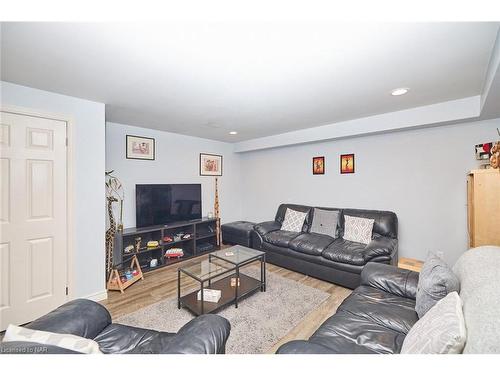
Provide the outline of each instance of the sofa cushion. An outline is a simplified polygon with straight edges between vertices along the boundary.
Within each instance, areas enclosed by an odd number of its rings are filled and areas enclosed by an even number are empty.
[[[264,241],[273,245],[283,247],[288,247],[291,240],[300,235],[300,233],[288,231],[278,230],[276,231],[269,232],[263,236]]]
[[[455,291],[459,292],[460,288],[460,284],[458,279],[449,266],[440,258],[433,253],[429,252],[420,273],[416,297],[416,310],[420,318],[421,318],[440,300],[452,292]]]
[[[296,211],[288,208],[286,211],[285,217],[280,230],[286,231],[301,232],[308,213],[304,212]]]
[[[345,339],[343,336],[333,336],[328,339],[329,347],[306,340],[296,340],[288,342],[281,346],[275,354],[347,354],[345,353],[354,354],[378,354],[364,346],[360,345],[353,341]]]
[[[312,224],[310,230],[311,233],[314,233],[327,235],[333,238],[337,238],[337,227],[340,211],[334,210],[325,210],[317,208],[314,208],[313,215]]]
[[[352,294],[347,298],[343,302],[336,311],[345,311],[369,321],[406,335],[412,327],[418,321],[418,317],[415,311],[415,301],[411,299],[395,295],[373,287],[362,285],[354,290]]]
[[[365,352],[388,353],[398,353],[401,349],[405,336],[417,321],[418,317],[414,309],[414,300],[394,295],[376,288],[365,286],[359,286],[343,302],[338,308],[336,314],[331,317],[315,332],[310,341],[327,347],[339,353],[360,353]]]
[[[334,261],[338,262],[351,264],[356,265],[364,265],[366,262],[364,258],[364,252],[366,245],[356,242],[348,241],[342,238],[337,238],[323,251],[321,255],[325,258]]]
[[[371,352],[384,354],[399,353],[405,337],[403,333],[387,328],[384,326],[344,311],[338,311],[337,313],[326,320],[309,340],[311,343],[322,345],[337,353],[367,353]]]
[[[95,339],[98,343],[100,348],[103,353],[111,353],[115,354],[134,353],[146,354],[155,353],[161,353],[163,348],[167,347],[167,341],[173,338],[176,334],[145,329],[137,327],[133,327],[120,324],[112,323],[101,332]]]
[[[303,233],[293,239],[289,244],[290,249],[307,254],[314,255],[321,255],[324,249],[325,249],[335,240],[331,237],[326,235],[311,233]]]
[[[452,292],[435,304],[412,328],[404,340],[401,352],[403,354],[458,354],[462,353],[465,343],[466,337],[466,330],[464,318],[462,310],[462,302],[457,292]]]
[[[335,262],[327,259],[322,256],[313,255],[300,252],[293,250],[288,247],[284,247],[276,246],[266,242],[263,242],[262,249],[269,253],[273,253],[279,255],[282,259],[286,259],[286,264],[295,264],[297,272],[305,273],[312,276],[310,267],[315,265],[324,266],[326,274],[319,274],[314,277],[316,277],[331,281],[329,276],[334,272],[337,276],[336,270],[351,274],[357,280],[355,286],[350,285],[349,288],[353,289],[359,285],[359,278],[364,266],[359,266],[346,263]],[[283,264],[284,268],[288,268],[287,266]],[[278,263],[274,264],[283,265]]]

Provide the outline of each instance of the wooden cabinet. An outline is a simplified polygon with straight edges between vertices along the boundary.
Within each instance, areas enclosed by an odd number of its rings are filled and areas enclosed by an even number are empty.
[[[493,245],[500,246],[500,169],[485,169],[483,170],[474,170],[470,172],[467,179],[468,201],[468,218],[469,246],[474,247],[486,245]]]

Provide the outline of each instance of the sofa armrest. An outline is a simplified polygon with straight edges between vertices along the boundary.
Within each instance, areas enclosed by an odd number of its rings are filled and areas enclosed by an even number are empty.
[[[263,222],[255,225],[254,228],[255,231],[262,236],[272,231],[275,231],[281,229],[281,225],[279,222],[275,221],[266,221],[268,222]]]
[[[368,262],[375,258],[382,257],[387,257],[387,259],[391,259],[394,253],[397,249],[397,239],[393,239],[388,237],[380,236],[373,238],[371,242],[367,245],[363,252],[363,256],[366,262]]]
[[[326,347],[309,341],[303,340],[295,340],[286,343],[278,348],[275,354],[331,354],[335,352]]]
[[[26,328],[64,334],[71,334],[90,339],[94,339],[99,333],[111,323],[111,316],[105,307],[98,303],[87,299],[76,299],[61,306],[27,325]]]
[[[178,333],[169,340],[167,347],[162,350],[163,353],[182,354],[221,354],[225,353],[225,345],[230,333],[230,324],[228,320],[217,315],[207,314],[198,317],[185,324],[178,332]]]
[[[361,285],[370,286],[387,292],[396,295],[407,298],[415,299],[419,274],[416,272],[395,267],[395,266],[379,263],[370,262],[366,264],[361,273]]]

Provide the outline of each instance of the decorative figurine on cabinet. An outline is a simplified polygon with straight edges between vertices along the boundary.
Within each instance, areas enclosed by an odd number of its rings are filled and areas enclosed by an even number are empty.
[[[141,237],[136,237],[135,240],[135,251],[138,252],[140,251],[142,239]]]

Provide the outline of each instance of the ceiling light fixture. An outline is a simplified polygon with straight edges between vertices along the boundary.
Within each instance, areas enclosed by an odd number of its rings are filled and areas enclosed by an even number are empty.
[[[407,88],[397,88],[393,90],[392,89],[391,94],[393,96],[400,96],[405,94],[410,90]]]
[[[236,135],[239,133],[236,131],[230,131],[229,134],[232,135]]]

